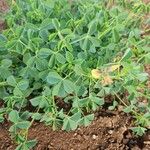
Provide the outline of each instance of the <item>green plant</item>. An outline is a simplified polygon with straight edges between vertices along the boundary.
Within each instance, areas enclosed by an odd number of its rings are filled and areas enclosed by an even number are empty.
[[[31,120],[31,124],[29,121],[25,121],[22,119],[26,119],[23,117],[27,117],[28,112],[24,112],[21,117],[20,115],[19,117],[19,115],[18,111],[14,110],[12,110],[9,114],[9,115],[8,119],[13,123],[14,123],[10,128],[9,130],[15,138],[15,139],[18,144],[18,148],[17,146],[16,150],[25,150],[32,149],[36,144],[36,140],[32,140],[28,141],[27,138],[27,134],[28,130],[31,125],[32,121]]]
[[[107,8],[105,2],[98,0],[78,0],[70,3],[66,0],[17,0],[12,2],[10,11],[6,16],[7,28],[0,36],[0,98],[4,103],[5,107],[0,109],[0,121],[4,121],[4,115],[8,114],[8,118],[13,124],[10,129],[19,144],[18,149],[29,149],[35,145],[35,141],[28,141],[28,130],[34,120],[38,120],[52,126],[55,129],[62,127],[63,130],[73,130],[82,125],[87,126],[94,118],[92,111],[96,111],[101,106],[105,103],[105,96],[112,95],[116,98],[111,109],[115,109],[120,102],[125,105],[124,112],[131,113],[136,117],[138,128],[132,129],[139,135],[143,134],[150,122],[150,115],[149,102],[141,108],[139,101],[139,97],[143,96],[149,100],[150,98],[150,92],[146,87],[146,81],[149,75],[144,72],[143,63],[148,63],[150,52],[148,48],[149,41],[148,37],[142,38],[140,35],[140,16],[138,19],[125,10],[121,5],[117,5],[111,8]],[[67,109],[60,108],[57,101],[63,101],[65,105],[71,106]],[[128,97],[120,98],[123,93],[128,93]]]

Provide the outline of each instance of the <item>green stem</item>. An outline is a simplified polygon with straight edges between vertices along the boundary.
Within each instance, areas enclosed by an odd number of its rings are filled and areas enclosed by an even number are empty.
[[[7,82],[0,82],[0,87],[3,87],[8,85]]]
[[[29,129],[32,125],[35,119],[33,117],[30,123],[30,126],[26,129],[25,142],[28,140]],[[37,113],[38,113],[40,109],[39,106],[36,112]]]
[[[87,37],[85,36],[77,40],[71,42],[70,44],[74,44],[83,40]]]

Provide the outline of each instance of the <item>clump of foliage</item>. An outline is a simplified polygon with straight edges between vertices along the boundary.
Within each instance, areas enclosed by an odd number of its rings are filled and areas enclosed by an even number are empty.
[[[58,128],[65,130],[73,130],[82,125],[88,126],[94,118],[92,111],[96,111],[101,106],[105,103],[105,97],[111,94],[114,98],[113,106],[110,106],[109,109],[115,109],[119,103],[123,103],[125,112],[132,113],[136,120],[137,127],[133,128],[136,134],[141,135],[145,132],[150,123],[150,102],[144,103],[139,102],[139,98],[143,97],[150,100],[150,91],[146,87],[146,82],[148,78],[148,74],[144,72],[143,64],[150,63],[150,52],[148,46],[150,43],[149,37],[141,38],[140,24],[141,26],[141,11],[135,15],[135,14],[125,10],[123,0],[121,4],[108,7],[106,2],[99,0],[79,0],[71,2],[64,0],[17,0],[12,2],[11,8],[6,17],[7,27],[0,36],[0,100],[4,103],[4,107],[0,108],[0,122],[4,121],[6,115],[13,124],[10,129],[10,131],[19,145],[16,149],[30,149],[36,144],[35,140],[28,141],[28,131],[34,120],[38,120],[52,126],[54,130]],[[63,102],[64,105],[68,106],[66,109],[59,106],[58,102]],[[127,93],[126,98],[124,93]]]

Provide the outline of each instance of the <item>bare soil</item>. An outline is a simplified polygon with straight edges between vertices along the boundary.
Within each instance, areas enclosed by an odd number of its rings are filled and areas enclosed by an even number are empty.
[[[29,139],[37,139],[38,142],[34,150],[150,150],[150,130],[142,137],[135,137],[132,133],[130,129],[133,125],[133,118],[129,115],[122,113],[119,109],[111,112],[106,109],[102,109],[95,113],[95,119],[90,126],[78,128],[77,130],[69,132],[61,131],[63,130],[54,131],[48,126],[46,126],[42,123],[35,122],[29,131]],[[15,150],[16,145],[13,141],[10,136],[9,129],[10,125],[7,121],[3,124],[0,124],[0,150]],[[0,12],[5,12],[9,9],[5,1],[6,0],[0,0]],[[0,30],[4,29],[5,25],[3,21],[0,18]],[[150,74],[150,65],[146,65],[145,70]],[[148,87],[150,87],[150,82],[148,82]],[[2,107],[2,104],[0,104],[0,107]],[[149,0],[144,1],[150,2]]]
[[[34,123],[30,130],[29,131],[29,139],[37,139],[38,142],[34,150],[150,150],[150,135],[149,131],[145,136],[137,138],[138,137],[133,136],[130,130],[130,127],[132,127],[133,122],[133,119],[125,114],[118,111],[108,112],[110,111],[105,110],[101,110],[96,113],[96,118],[91,125],[87,127],[83,127],[79,128],[75,131],[68,132],[60,130],[56,131],[54,131],[48,126],[46,126],[42,123]],[[7,123],[0,125],[0,150],[13,150],[15,149],[15,145],[12,141],[9,134],[8,129],[9,129],[9,125],[10,124]]]
[[[6,0],[0,0],[0,13],[4,13],[8,11],[9,8],[6,2]],[[5,23],[2,17],[0,17],[0,31],[5,28]]]
[[[146,65],[145,68],[146,72],[150,75],[150,64],[148,65]]]
[[[0,0],[0,12],[6,12],[9,8],[7,3],[6,0]]]
[[[0,21],[0,31],[4,29],[5,27],[5,22],[1,20]]]
[[[147,4],[150,3],[150,0],[141,0]]]

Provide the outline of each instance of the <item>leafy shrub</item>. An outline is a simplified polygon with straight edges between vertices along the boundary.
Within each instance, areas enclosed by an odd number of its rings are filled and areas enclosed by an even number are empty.
[[[36,141],[27,141],[28,131],[34,120],[38,120],[52,126],[55,129],[62,127],[63,130],[73,130],[82,125],[87,126],[94,118],[92,111],[96,111],[101,106],[105,103],[105,97],[108,95],[114,95],[114,102],[110,109],[114,109],[120,102],[124,104],[124,111],[128,113],[132,113],[136,119],[137,127],[133,129],[138,135],[142,135],[145,131],[150,122],[150,113],[149,102],[142,106],[138,99],[141,97],[149,98],[150,94],[145,84],[148,76],[144,71],[142,63],[150,63],[150,53],[148,47],[149,41],[148,37],[142,38],[140,29],[141,14],[138,18],[124,9],[122,5],[116,5],[108,9],[104,1],[96,0],[78,0],[70,3],[66,0],[16,0],[16,2],[13,1],[10,11],[6,16],[7,28],[0,36],[0,98],[4,103],[4,107],[0,109],[0,121],[3,122],[5,114],[8,114],[8,118],[13,124],[10,129],[19,144],[18,149],[29,149],[35,145]],[[59,102],[64,104],[62,107],[58,105]],[[126,92],[128,96],[122,95]]]

